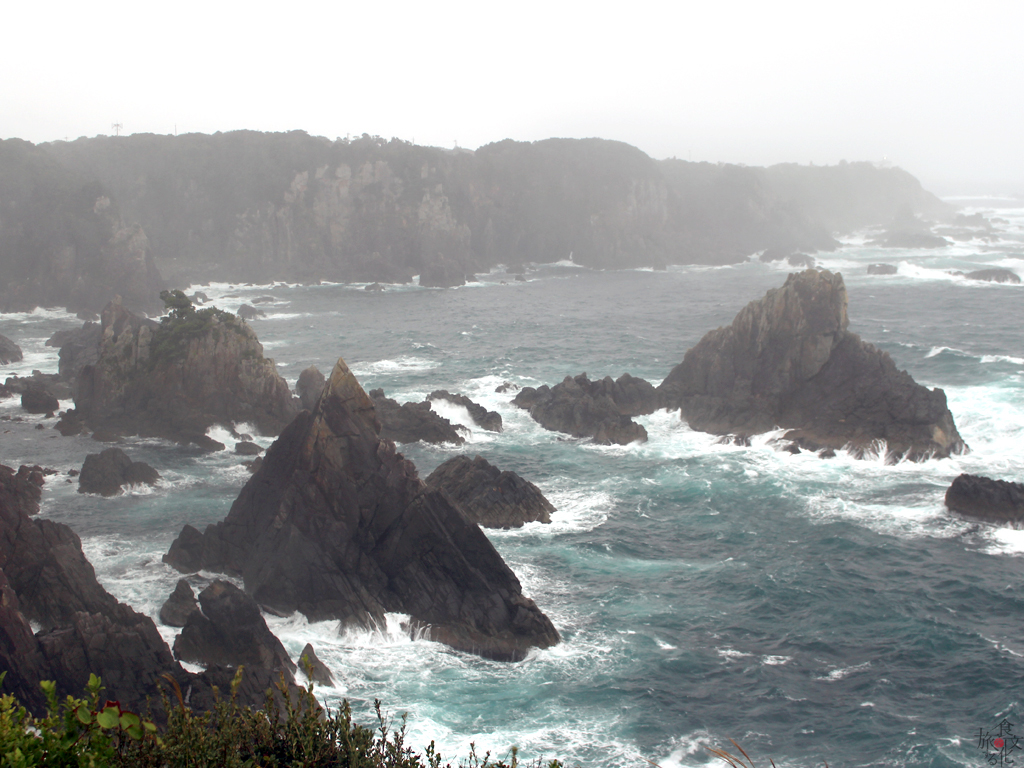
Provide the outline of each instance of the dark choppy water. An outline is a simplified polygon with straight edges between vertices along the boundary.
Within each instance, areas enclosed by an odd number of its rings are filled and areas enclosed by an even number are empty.
[[[515,665],[488,662],[390,632],[338,635],[336,625],[269,619],[294,655],[310,639],[341,681],[328,699],[350,698],[369,721],[374,697],[395,713],[407,712],[414,742],[434,739],[449,758],[517,745],[526,757],[558,757],[585,766],[686,766],[712,763],[703,748],[737,739],[752,756],[785,765],[983,765],[976,733],[1024,716],[1024,532],[975,525],[950,516],[941,502],[950,480],[963,471],[1024,480],[1024,287],[964,282],[946,271],[1001,265],[1024,273],[1024,209],[999,211],[1009,222],[1000,242],[984,247],[961,244],[937,251],[880,251],[855,240],[820,262],[843,273],[849,290],[851,328],[887,351],[921,383],[943,387],[971,455],[909,466],[776,453],[761,440],[750,448],[720,446],[663,412],[643,419],[651,438],[646,445],[599,447],[544,431],[493,389],[504,380],[532,386],[586,370],[592,377],[628,371],[657,382],[707,330],[728,323],[744,304],[783,282],[787,269],[755,263],[726,267],[596,273],[557,263],[540,269],[525,283],[502,284],[498,273],[478,285],[447,291],[407,287],[371,295],[357,286],[203,287],[225,309],[268,293],[279,299],[253,327],[290,382],[310,363],[327,372],[342,355],[367,389],[380,386],[397,399],[420,399],[436,387],[460,391],[502,413],[507,428],[500,436],[476,431],[467,449],[535,481],[558,507],[553,524],[488,534],[563,634],[564,643]],[[200,526],[221,519],[248,475],[229,451],[207,456],[149,439],[128,447],[163,473],[160,486],[108,499],[80,496],[60,477],[47,482],[43,514],[76,528],[101,580],[115,595],[154,616],[179,577],[159,560],[184,522]],[[77,468],[97,443],[35,428],[39,416],[0,424],[0,461]],[[0,331],[26,348],[27,362],[4,371],[56,370],[56,351],[42,347],[51,332],[78,324],[63,312],[0,316]],[[424,476],[456,449],[408,445],[406,452]],[[865,266],[878,260],[901,265],[896,277],[868,277]],[[0,403],[0,414],[20,414],[14,400]],[[468,424],[465,412],[447,408],[444,414]]]

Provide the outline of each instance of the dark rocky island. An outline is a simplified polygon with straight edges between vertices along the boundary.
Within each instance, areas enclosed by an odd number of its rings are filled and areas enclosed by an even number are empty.
[[[647,441],[647,432],[643,426],[633,421],[631,417],[653,413],[659,406],[659,395],[650,383],[625,373],[614,381],[609,376],[597,381],[591,381],[585,372],[575,377],[567,377],[555,387],[544,385],[538,388],[524,387],[512,401],[514,405],[528,410],[531,416],[546,429],[562,432],[581,438],[592,438],[596,443],[624,445],[634,441]]]
[[[286,382],[278,375],[273,360],[264,358],[262,346],[251,328],[235,316],[212,307],[196,310],[180,291],[164,294],[171,313],[160,324],[129,311],[121,304],[111,303],[103,310],[96,362],[79,370],[75,392],[75,417],[92,429],[111,434],[134,434],[163,437],[177,441],[215,448],[205,433],[214,423],[251,422],[264,434],[278,434],[298,410]]]
[[[789,429],[786,438],[809,450],[849,448],[857,452],[872,451],[879,441],[886,441],[888,460],[942,457],[965,450],[941,389],[930,390],[915,383],[908,373],[898,370],[890,357],[848,331],[847,296],[841,275],[823,271],[809,270],[790,276],[782,288],[770,290],[763,299],[749,303],[729,326],[709,332],[668,375],[658,389],[664,406],[678,409],[692,428],[716,434],[752,435],[780,427]]]
[[[556,629],[534,603],[523,595],[518,580],[480,530],[443,493],[427,488],[418,478],[414,466],[397,453],[392,442],[383,438],[374,406],[342,360],[338,361],[313,413],[302,411],[268,451],[263,464],[239,494],[226,519],[201,533],[187,525],[164,559],[183,572],[201,568],[242,577],[247,591],[259,604],[287,613],[298,610],[312,620],[336,619],[368,627],[383,621],[385,611],[408,613],[430,638],[493,659],[519,660],[533,647],[547,647],[560,641]]]
[[[139,484],[154,485],[160,477],[159,473],[145,462],[134,462],[125,452],[118,448],[109,448],[98,454],[89,454],[83,464],[79,477],[79,493],[94,493],[106,496],[113,496],[125,485]]]
[[[1017,528],[1024,524],[1024,484],[1005,481],[967,474],[961,474],[952,483],[945,495],[945,504],[950,510],[969,517]]]
[[[518,528],[529,522],[551,523],[550,515],[557,510],[543,495],[537,486],[513,472],[500,470],[478,455],[473,459],[461,454],[446,461],[437,467],[425,481],[428,486],[444,490],[466,515],[471,520],[484,527],[495,528]]]

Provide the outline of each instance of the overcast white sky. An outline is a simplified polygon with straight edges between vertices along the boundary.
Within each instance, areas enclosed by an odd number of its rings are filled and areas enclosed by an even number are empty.
[[[440,146],[476,147],[494,140],[597,136],[627,141],[653,156],[762,165],[786,161],[888,160],[907,169],[937,192],[1024,191],[1024,1],[827,2],[527,2],[233,2],[182,0],[161,4],[121,0],[30,2],[5,3],[0,66],[0,138],[20,137],[34,142],[110,133],[115,121],[128,133],[215,132],[243,128],[271,131],[299,129],[331,138],[364,132]]]

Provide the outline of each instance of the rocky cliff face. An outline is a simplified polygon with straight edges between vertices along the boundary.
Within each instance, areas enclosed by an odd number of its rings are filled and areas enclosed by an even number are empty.
[[[214,309],[191,311],[158,323],[129,312],[121,304],[111,303],[103,310],[96,362],[80,370],[75,391],[76,412],[90,427],[130,434],[156,435],[187,442],[206,443],[205,432],[213,423],[252,422],[265,434],[277,434],[297,411],[287,384],[277,373],[273,360],[266,359],[254,331],[237,317]]]
[[[243,489],[225,520],[201,533],[186,527],[164,560],[185,571],[200,568],[242,576],[247,591],[260,603],[287,612],[298,610],[313,620],[337,619],[367,626],[382,621],[385,612],[407,612],[435,640],[495,659],[521,659],[531,647],[546,647],[559,642],[558,632],[534,603],[523,595],[518,580],[477,527],[441,493],[425,488],[412,464],[395,451],[394,444],[380,437],[381,427],[371,401],[342,360],[338,361],[313,413],[302,412],[269,450],[261,467]]]
[[[0,142],[0,311],[26,311],[38,306],[66,306],[70,311],[97,310],[116,295],[142,309],[157,308],[162,280],[152,256],[149,241],[138,220],[125,222],[108,189],[98,182],[94,172],[64,165],[44,148],[14,139]]]
[[[823,169],[784,165],[766,169],[673,160],[656,161],[635,148],[616,141],[551,139],[531,143],[506,140],[470,152],[445,150],[367,136],[333,142],[299,132],[272,134],[240,131],[215,135],[98,137],[31,148],[59,174],[88,180],[101,190],[127,226],[142,225],[151,252],[165,275],[177,284],[215,277],[237,281],[324,279],[405,282],[418,273],[423,285],[458,285],[468,274],[502,263],[550,262],[572,256],[577,263],[602,268],[661,266],[670,263],[731,263],[767,248],[808,251],[834,247],[834,232],[888,223],[900,209],[934,218],[948,210],[905,172],[857,163]]]
[[[915,383],[908,373],[898,370],[889,356],[848,331],[847,296],[842,276],[825,271],[809,270],[790,276],[782,288],[770,290],[763,299],[749,303],[729,326],[709,332],[668,375],[658,389],[664,406],[681,409],[683,417],[694,429],[715,433],[749,435],[781,427],[793,429],[788,437],[811,449],[824,447],[866,449],[876,441],[886,440],[891,458],[905,457],[917,459],[960,452],[966,448],[958,433],[941,389],[930,390]]]

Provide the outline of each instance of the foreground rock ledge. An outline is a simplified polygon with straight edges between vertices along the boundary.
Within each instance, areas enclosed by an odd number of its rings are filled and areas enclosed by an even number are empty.
[[[908,373],[897,369],[891,357],[848,331],[847,294],[841,274],[811,269],[789,276],[782,288],[769,290],[763,299],[749,303],[729,326],[709,332],[685,356],[658,388],[663,406],[680,409],[690,427],[709,433],[748,436],[781,427],[792,430],[785,437],[810,450],[849,448],[855,453],[867,453],[884,440],[889,461],[947,456],[966,451],[941,389],[928,389],[916,383]]]
[[[479,528],[439,491],[429,489],[418,479],[415,467],[396,451],[393,443],[380,437],[381,426],[371,401],[340,358],[314,411],[300,413],[268,451],[262,466],[246,484],[224,521],[199,532],[187,525],[163,559],[181,571],[210,570],[243,577],[245,587],[258,603],[283,612],[300,611],[311,620],[339,619],[346,623],[371,627],[382,622],[386,612],[408,613],[430,638],[458,649],[499,660],[521,660],[532,647],[545,648],[560,641],[552,622],[522,592],[520,583]]]

